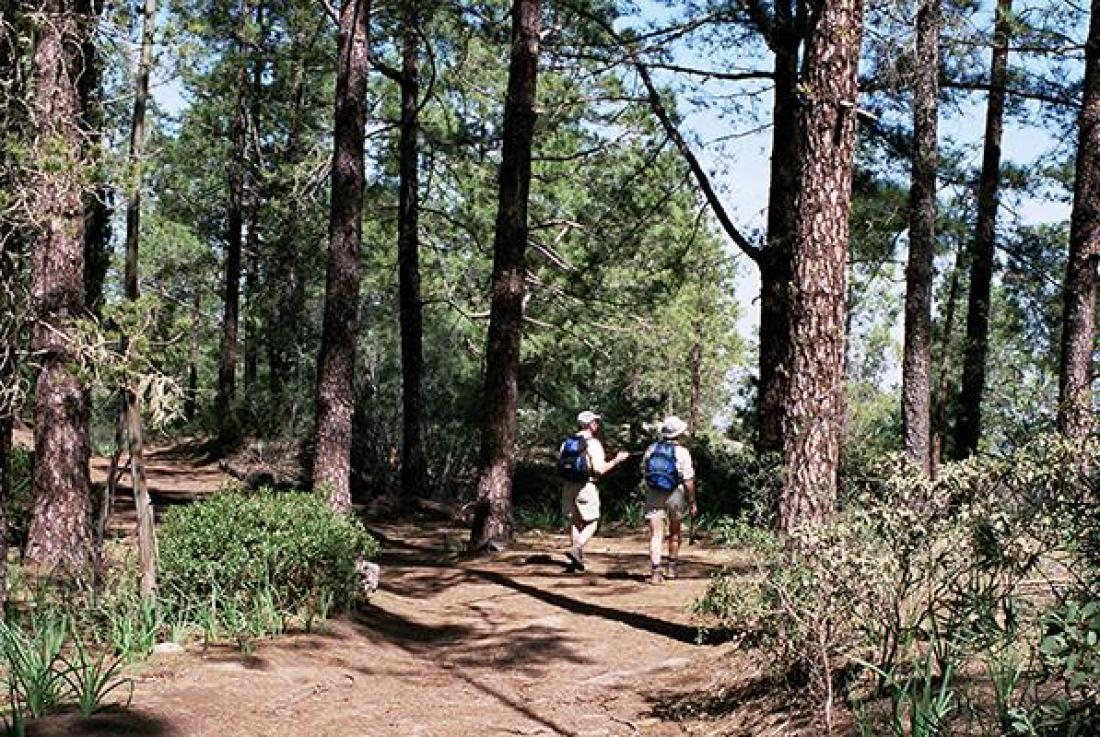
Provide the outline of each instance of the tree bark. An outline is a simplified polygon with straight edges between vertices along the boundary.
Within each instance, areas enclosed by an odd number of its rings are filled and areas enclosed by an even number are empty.
[[[257,305],[261,289],[260,270],[262,259],[260,253],[260,234],[261,210],[264,198],[257,166],[248,178],[246,204],[248,222],[244,256],[246,305],[245,334],[243,349],[243,379],[245,395],[251,395],[256,391],[261,347],[260,322]],[[259,53],[250,54],[250,82],[248,123],[246,137],[248,141],[258,141],[262,135],[260,127],[261,103],[265,62],[266,32],[264,22],[264,6],[259,2],[256,7],[256,22],[260,36],[256,43]],[[268,431],[267,426],[259,431]]]
[[[142,178],[144,156],[146,108],[156,20],[155,0],[145,0],[143,8],[143,25],[142,40],[135,92],[130,141],[130,166],[131,178],[127,208],[126,250],[124,282],[126,299],[135,303],[139,296],[139,257]],[[149,602],[156,597],[156,549],[153,510],[148,490],[144,468],[144,446],[140,399],[135,384],[123,390],[123,404],[129,449],[132,488],[137,519],[141,597]]]
[[[952,271],[945,311],[942,332],[942,341],[936,393],[933,400],[933,417],[931,423],[933,435],[931,453],[930,476],[935,477],[944,457],[944,442],[946,435],[946,416],[950,393],[950,380],[953,337],[963,253],[960,248],[956,256],[956,262]]]
[[[491,285],[490,325],[488,330],[477,502],[478,509],[471,532],[470,547],[475,550],[503,547],[511,541],[515,529],[511,496],[518,393],[518,368],[522,330],[526,244],[528,232],[528,202],[531,172],[531,155],[536,117],[535,108],[540,25],[540,0],[514,0],[512,11],[511,55],[504,118],[502,158],[499,175],[499,194],[494,243],[494,262]]]
[[[6,565],[10,534],[6,513],[11,493],[10,463],[13,446],[13,427],[16,410],[16,361],[20,331],[18,314],[21,300],[18,286],[20,282],[19,255],[22,251],[21,235],[8,217],[0,215],[0,328],[0,618],[3,618],[6,601]],[[10,99],[20,99],[24,93],[17,71],[19,53],[13,41],[14,31],[5,36],[0,36],[0,82]],[[13,110],[14,106],[3,106],[0,110],[0,135],[15,136],[19,129],[20,118]],[[10,152],[0,148],[0,187],[12,186]],[[7,13],[15,13],[19,4],[9,2],[2,6]]]
[[[931,469],[931,318],[936,216],[936,187],[938,156],[938,103],[939,39],[941,23],[941,0],[922,0],[917,17],[916,79],[914,89],[914,122],[912,171],[909,198],[909,248],[906,278],[905,325],[902,398],[903,444],[906,454],[927,474]]]
[[[418,218],[419,211],[418,135],[419,73],[418,69],[419,15],[417,2],[406,0],[402,45],[400,162],[400,177],[398,239],[400,323],[401,335],[403,432],[402,447],[401,493],[402,506],[409,508],[414,498],[424,494],[427,484],[427,467],[424,443],[423,340],[423,325],[419,261]]]
[[[249,13],[249,0],[240,0],[240,11],[238,49],[241,56],[237,73],[237,88],[232,134],[234,161],[230,163],[228,175],[229,198],[228,202],[225,253],[223,328],[220,356],[216,408],[218,420],[218,445],[222,452],[229,451],[240,443],[241,429],[238,412],[236,381],[240,312],[241,255],[242,255],[245,161],[247,143],[246,128],[247,67],[248,47],[244,39]]]
[[[330,506],[339,513],[350,509],[350,459],[354,397],[354,367],[356,347],[360,280],[360,261],[367,81],[369,62],[369,0],[346,0],[340,12],[334,127],[334,145],[329,245],[321,349],[318,365],[314,469],[314,486],[326,488]]]
[[[1079,134],[1073,209],[1071,219],[1070,247],[1063,291],[1063,318],[1060,365],[1058,428],[1063,435],[1073,438],[1089,437],[1093,420],[1093,394],[1092,389],[1097,268],[1100,261],[1100,0],[1092,0],[1088,41],[1086,45],[1086,67],[1083,85],[1083,102],[1079,120]]]
[[[791,256],[797,165],[797,100],[799,35],[794,0],[776,0],[773,27],[774,79],[773,126],[766,247],[759,262],[761,286],[760,300],[758,412],[756,449],[760,453],[781,453],[784,385],[790,359],[787,288],[791,281]]]
[[[273,406],[285,406],[287,377],[297,375],[301,325],[305,299],[303,270],[300,249],[302,208],[301,198],[291,196],[288,216],[275,233],[270,270],[269,287],[275,294],[266,316],[267,350],[269,369],[269,389]],[[293,42],[290,89],[293,102],[288,127],[287,142],[282,158],[293,172],[302,163],[307,153],[303,132],[305,79],[304,38],[297,33]],[[293,178],[276,181],[271,185],[285,194],[292,194]],[[288,424],[284,429],[289,432],[292,427]]]
[[[94,160],[90,162],[95,183],[85,194],[84,274],[86,308],[94,315],[99,316],[103,302],[103,288],[111,257],[111,221],[110,192],[101,149],[103,145],[105,120],[102,85],[102,54],[90,34],[84,41],[82,53],[85,66],[78,85],[88,139],[88,149]],[[98,15],[96,0],[80,0],[76,11],[94,16]]]
[[[197,287],[192,298],[191,313],[190,341],[188,363],[187,389],[184,406],[184,415],[187,421],[191,422],[196,418],[198,409],[198,367],[201,338],[202,312],[201,313],[202,295],[201,288]]]
[[[981,406],[984,389],[989,337],[989,312],[995,245],[995,232],[1000,176],[1001,145],[1007,77],[1008,44],[1011,31],[1012,0],[998,0],[996,8],[995,35],[992,56],[982,167],[979,184],[975,235],[969,255],[970,276],[962,382],[955,432],[955,455],[961,459],[977,451],[982,429]]]
[[[13,428],[15,411],[14,398],[11,386],[16,376],[15,368],[17,331],[11,325],[4,325],[0,333],[0,381],[0,619],[4,615],[7,599],[6,574],[10,533],[6,512],[9,505],[11,492],[10,462],[13,445]],[[9,317],[14,315],[14,306],[9,298],[8,287],[14,279],[14,265],[7,253],[0,253],[0,289],[5,290],[0,295],[0,306],[4,311],[4,320],[13,319]],[[0,227],[0,237],[11,236],[5,224]]]
[[[824,0],[808,20],[806,74],[802,86],[807,94],[798,111],[798,163],[792,256],[792,281],[789,291],[790,374],[784,383],[783,452],[783,485],[780,496],[780,528],[787,532],[803,524],[820,522],[832,509],[835,501],[843,398],[845,335],[845,284],[857,99],[857,70],[862,30],[862,0]]]
[[[702,398],[703,368],[703,340],[702,319],[696,318],[692,323],[694,338],[689,352],[690,387],[688,421],[688,433],[695,434],[699,431]]]
[[[48,0],[41,5],[43,19],[34,56],[36,87],[31,104],[36,133],[31,153],[36,168],[31,178],[34,243],[32,270],[32,347],[39,361],[34,410],[35,456],[33,475],[34,501],[25,557],[46,569],[64,569],[77,574],[92,560],[92,539],[86,392],[71,367],[76,359],[70,338],[72,321],[84,314],[84,198],[80,173],[86,170],[84,115],[80,106],[79,81],[84,69],[82,46],[94,29],[94,17],[78,10],[80,4],[67,0]]]

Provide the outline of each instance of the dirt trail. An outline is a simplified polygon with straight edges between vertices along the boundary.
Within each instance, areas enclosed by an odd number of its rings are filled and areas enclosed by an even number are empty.
[[[728,561],[729,553],[703,544],[683,548],[680,579],[657,587],[646,584],[646,541],[639,533],[597,537],[587,551],[588,570],[582,575],[565,572],[564,535],[525,534],[510,550],[491,559],[460,560],[457,553],[465,541],[465,530],[378,524],[370,527],[382,543],[382,587],[360,611],[325,625],[322,631],[259,642],[251,653],[192,645],[181,655],[157,655],[134,669],[135,689],[131,708],[104,712],[88,720],[57,716],[35,723],[31,735],[300,736],[480,737],[484,735],[563,735],[581,737],[703,735],[784,735],[800,733],[755,679],[758,669],[735,645],[700,645],[689,608],[713,573]],[[162,504],[216,490],[226,479],[193,457],[165,452],[149,465],[154,498]]]

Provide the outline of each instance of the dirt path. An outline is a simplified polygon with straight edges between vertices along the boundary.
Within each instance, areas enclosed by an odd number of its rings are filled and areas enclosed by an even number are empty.
[[[193,737],[296,735],[322,736],[469,737],[488,735],[563,735],[579,737],[650,735],[791,735],[801,733],[760,686],[752,660],[733,645],[700,645],[689,607],[730,554],[703,544],[683,548],[680,579],[657,588],[646,583],[646,542],[639,533],[597,537],[587,551],[588,572],[579,575],[565,572],[564,535],[525,534],[509,551],[489,560],[459,560],[466,531],[453,528],[371,525],[382,544],[382,587],[360,611],[325,625],[323,631],[259,642],[252,653],[192,645],[181,655],[157,655],[134,669],[135,689],[131,709],[104,712],[88,721],[58,716],[34,724],[31,734]],[[227,481],[215,466],[204,466],[198,457],[164,449],[151,460],[149,477],[154,498],[161,506],[214,491]],[[119,499],[120,532],[129,527],[127,498]]]
[[[144,712],[168,716],[181,735],[219,735],[232,722],[234,734],[391,735],[574,735],[687,734],[675,724],[663,725],[648,715],[646,690],[658,677],[688,669],[700,649],[682,606],[698,590],[710,564],[692,563],[689,579],[655,590],[635,578],[640,556],[598,551],[585,577],[566,576],[556,558],[534,549],[518,549],[492,562],[450,563],[445,549],[459,531],[441,531],[430,537],[411,538],[412,531],[389,528],[379,530],[389,545],[382,558],[384,585],[368,607],[353,618],[333,624],[325,635],[293,637],[261,648],[251,657],[218,655],[166,665],[171,673],[142,683],[136,702]],[[559,541],[547,541],[552,551]]]

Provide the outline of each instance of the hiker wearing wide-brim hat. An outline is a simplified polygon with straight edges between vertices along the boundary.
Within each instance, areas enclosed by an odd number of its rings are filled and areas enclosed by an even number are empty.
[[[693,515],[697,512],[695,475],[691,454],[680,442],[687,429],[686,423],[672,414],[663,420],[658,431],[661,439],[646,450],[642,465],[646,494],[644,515],[650,530],[650,583],[659,584],[666,579],[661,570],[663,544],[666,519],[668,524],[669,564],[667,578],[674,579],[678,574],[678,555],[681,542],[682,520],[686,508]]]
[[[606,459],[605,450],[597,436],[601,417],[588,409],[577,414],[577,431],[563,442],[559,451],[558,471],[562,479],[562,511],[569,521],[571,545],[566,554],[571,570],[583,571],[585,567],[583,553],[585,545],[595,535],[600,514],[600,500],[595,481],[624,461],[630,455],[625,451],[620,451],[609,463]]]

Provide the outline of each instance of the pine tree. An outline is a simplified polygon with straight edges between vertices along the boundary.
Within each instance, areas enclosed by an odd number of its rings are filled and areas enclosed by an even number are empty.
[[[970,272],[962,383],[955,429],[955,452],[958,457],[967,457],[977,450],[982,428],[981,416],[989,342],[990,300],[996,240],[996,222],[1000,181],[1001,146],[1008,71],[1007,65],[1012,18],[1012,0],[997,0],[996,14],[982,164],[979,185],[975,232],[969,253]]]
[[[790,373],[784,385],[783,450],[784,479],[780,499],[780,528],[788,532],[801,524],[820,522],[833,508],[839,459],[845,360],[845,285],[856,118],[857,73],[862,25],[862,0],[825,0],[812,8],[807,29],[806,70],[802,85],[807,94],[798,111],[798,163],[792,263],[788,303],[790,346]]]
[[[40,364],[34,395],[35,458],[33,471],[34,503],[25,557],[47,568],[64,567],[75,573],[91,561],[92,548],[87,395],[71,366],[75,358],[70,337],[73,321],[84,315],[84,194],[80,174],[87,167],[86,136],[79,86],[84,67],[82,48],[94,29],[95,18],[83,3],[66,0],[47,0],[43,5],[34,62],[35,90],[31,106],[35,132],[31,180],[34,241],[32,273],[32,345]]]
[[[1089,436],[1093,421],[1092,387],[1097,267],[1100,260],[1100,0],[1092,0],[1088,39],[1085,48],[1086,67],[1083,85],[1083,98],[1079,121],[1078,143],[1069,253],[1063,291],[1063,319],[1060,361],[1058,422],[1059,430],[1068,437],[1080,438]]]
[[[921,0],[916,20],[917,32],[915,68],[917,76],[913,93],[913,158],[909,205],[909,248],[906,285],[905,330],[902,399],[903,443],[906,453],[927,473],[931,468],[931,320],[933,268],[935,246],[936,190],[938,151],[939,41],[941,22],[940,0]]]
[[[503,148],[499,174],[499,198],[493,251],[494,255],[491,285],[491,310],[487,344],[477,501],[478,507],[471,533],[470,548],[476,550],[506,545],[512,538],[514,525],[511,495],[514,464],[519,357],[524,305],[525,256],[528,234],[528,202],[531,173],[531,155],[536,117],[535,109],[540,27],[540,0],[515,0],[512,10],[511,51],[503,134]]]
[[[364,175],[364,150],[369,52],[370,0],[346,0],[338,14],[339,40],[333,140],[332,187],[329,242],[321,349],[318,363],[313,480],[315,488],[327,488],[330,507],[344,513],[350,508],[350,461],[354,399],[354,371],[358,323]]]

